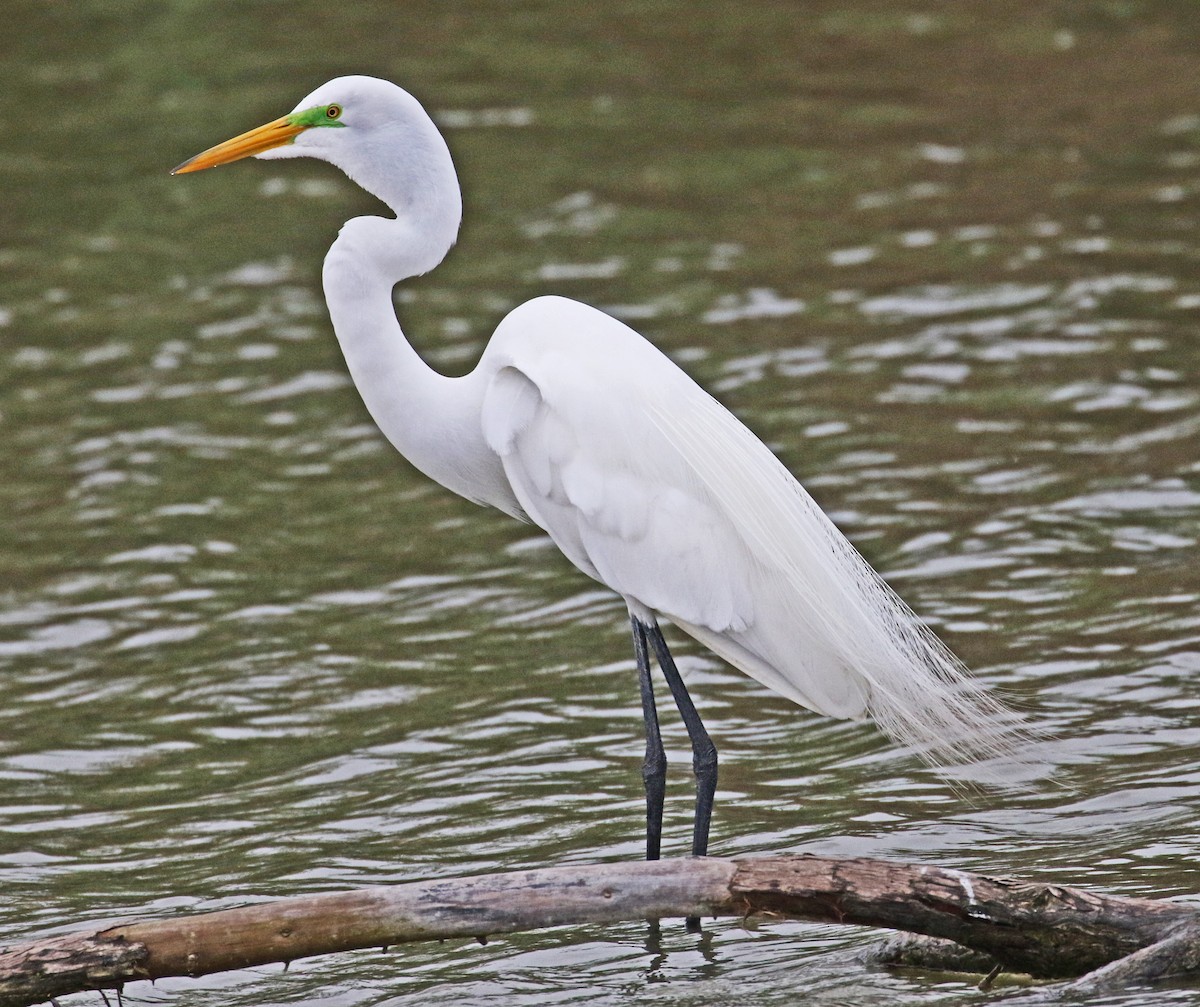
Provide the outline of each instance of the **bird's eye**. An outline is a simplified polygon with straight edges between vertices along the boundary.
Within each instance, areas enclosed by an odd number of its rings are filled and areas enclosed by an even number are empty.
[[[336,120],[342,115],[342,107],[337,104],[332,104],[326,107],[326,117],[331,120]]]

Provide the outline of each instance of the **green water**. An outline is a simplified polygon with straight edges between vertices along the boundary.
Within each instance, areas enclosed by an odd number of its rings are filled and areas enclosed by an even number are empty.
[[[412,472],[377,435],[345,374],[319,292],[320,259],[342,221],[373,204],[326,164],[257,162],[175,179],[166,170],[200,149],[284,112],[324,79],[351,71],[389,76],[419,95],[445,127],[466,191],[466,226],[445,266],[397,292],[405,327],[435,367],[467,371],[505,310],[537,293],[565,292],[622,316],[671,354],[766,438],[864,552],[970,665],[1056,733],[1040,752],[1062,786],[963,799],[953,786],[893,749],[868,726],[827,722],[788,705],[674,635],[682,668],[723,756],[712,849],[718,856],[787,851],[893,856],[1153,896],[1197,893],[1200,619],[1197,565],[1200,277],[1200,19],[1191,3],[768,3],[362,4],[43,4],[14,15],[1,42],[7,107],[0,164],[0,702],[0,939],[97,919],[164,914],[385,881],[638,856],[641,842],[641,725],[623,605],[578,574],[528,528],[453,498]],[[126,990],[138,1002],[395,1004],[466,1003],[926,1004],[993,1001],[963,982],[869,970],[852,957],[874,935],[796,924],[717,922],[702,941],[670,925],[653,948],[641,923],[355,955]],[[685,852],[691,812],[686,735],[671,718],[666,852]],[[1200,1002],[1187,988],[1155,1002]]]

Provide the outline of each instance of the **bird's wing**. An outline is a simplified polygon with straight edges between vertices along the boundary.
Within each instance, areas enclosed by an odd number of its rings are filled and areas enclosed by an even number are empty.
[[[986,751],[996,736],[996,706],[965,687],[962,667],[867,564],[794,478],[757,437],[659,351],[619,322],[583,306],[568,310],[556,304],[531,319],[536,338],[501,340],[508,348],[491,379],[483,407],[484,437],[499,456],[519,503],[578,567],[625,596],[665,616],[744,672],[804,706],[834,717],[857,717],[869,712],[892,734],[931,753],[972,744]],[[556,328],[555,338],[541,338],[547,328]]]
[[[525,370],[511,364],[495,373],[484,402],[483,417],[489,442],[500,456],[518,502],[578,567],[623,595],[659,612],[685,614],[693,621],[720,630],[745,627],[753,605],[749,582],[736,570],[722,569],[719,558],[737,549],[736,531],[710,503],[681,484],[661,436],[654,430],[642,403],[616,401],[621,387],[597,381],[595,372],[553,360]]]

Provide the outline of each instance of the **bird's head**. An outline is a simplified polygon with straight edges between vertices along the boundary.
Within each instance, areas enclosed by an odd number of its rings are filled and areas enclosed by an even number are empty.
[[[396,84],[369,76],[345,76],[329,81],[302,99],[290,113],[206,150],[172,169],[172,175],[193,172],[253,156],[262,159],[310,157],[333,163],[352,180],[402,214],[414,207],[429,208],[431,203],[456,203],[461,214],[461,202],[453,166],[443,138],[419,102]]]

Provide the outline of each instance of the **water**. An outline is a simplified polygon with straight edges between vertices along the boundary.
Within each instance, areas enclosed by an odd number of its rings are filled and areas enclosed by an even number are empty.
[[[249,164],[174,180],[165,170],[197,150],[284,111],[320,81],[349,70],[395,77],[423,97],[447,130],[466,189],[466,227],[447,264],[398,293],[405,324],[435,367],[467,370],[506,308],[541,292],[575,295],[631,321],[715,391],[774,447],[872,561],[980,675],[1057,732],[1040,750],[1061,786],[969,798],[861,726],[822,721],[773,698],[675,635],[680,662],[724,758],[712,847],[720,856],[790,851],[896,856],[1147,896],[1196,893],[1199,611],[1197,177],[1200,157],[1200,76],[1190,4],[892,5],[864,1],[814,4],[493,6],[466,17],[441,4],[245,7],[71,5],[31,9],[4,43],[11,142],[4,153],[0,309],[0,857],[6,939],[89,920],[163,914],[376,882],[638,856],[640,719],[623,610],[525,528],[430,487],[382,444],[345,376],[318,290],[319,260],[341,221],[371,204],[323,164]],[[349,956],[128,990],[142,1002],[253,1003],[718,1003],[929,1004],[991,1001],[964,982],[867,970],[852,955],[874,936],[800,924],[722,922],[702,940],[669,926],[655,948],[640,923]],[[671,719],[667,852],[685,851],[690,817],[686,737]],[[1186,987],[1162,1002],[1198,1002]]]

